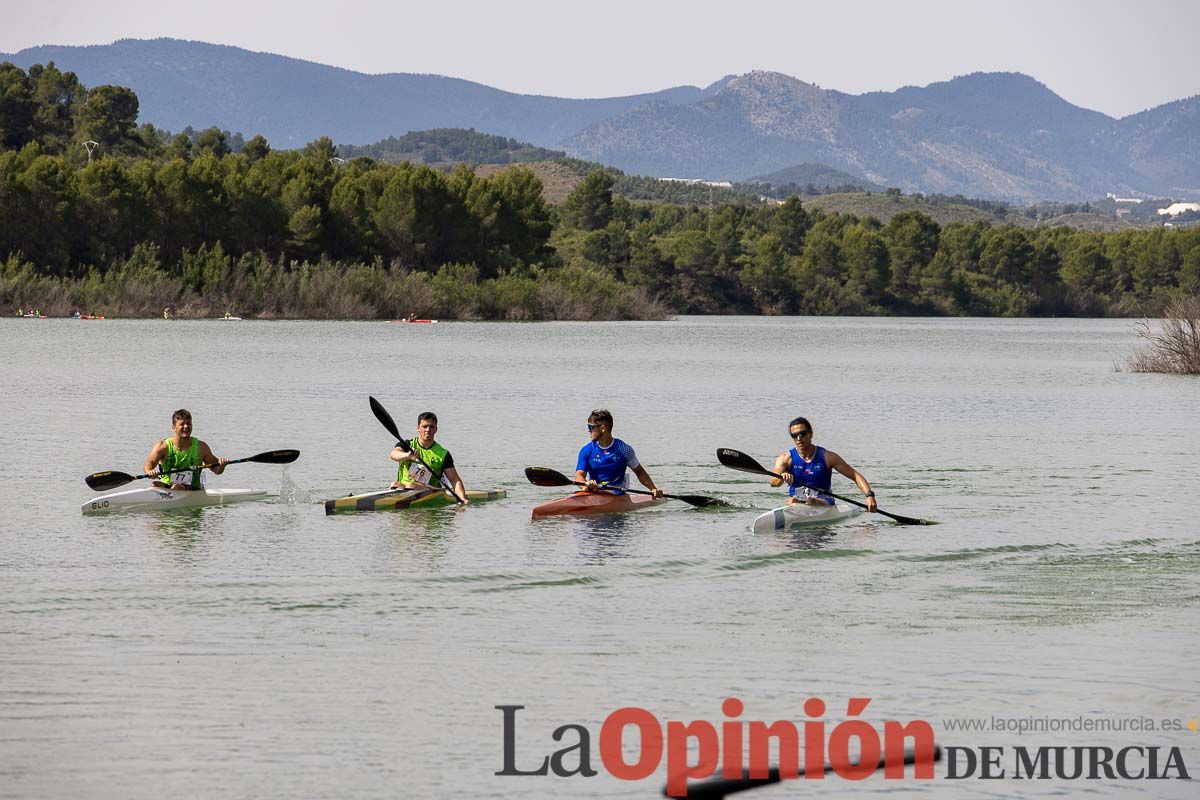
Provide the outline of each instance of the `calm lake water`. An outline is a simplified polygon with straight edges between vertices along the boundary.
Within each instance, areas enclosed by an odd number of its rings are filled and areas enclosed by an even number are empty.
[[[825,699],[829,728],[844,720],[848,697],[872,697],[864,720],[929,720],[943,745],[1163,746],[1179,747],[1191,775],[1200,774],[1200,734],[1191,731],[967,732],[947,730],[952,719],[1190,720],[1200,715],[1200,541],[1193,508],[1200,495],[1200,380],[1116,370],[1137,344],[1131,321],[686,318],[660,323],[469,324],[0,320],[0,767],[0,797],[499,797],[658,797],[667,771],[630,783],[603,772],[597,742],[604,717],[622,706],[640,706],[665,719],[723,721],[722,700],[741,697],[745,720],[804,720],[805,698]],[[194,412],[197,435],[230,459],[286,446],[303,452],[290,467],[237,464],[209,485],[269,489],[272,501],[188,512],[83,517],[84,475],[104,468],[135,472],[180,405]],[[904,528],[876,515],[802,533],[754,535],[749,522],[783,497],[764,480],[717,465],[716,448],[737,447],[767,464],[787,446],[786,422],[798,413],[810,417],[819,443],[837,451],[871,479],[883,509],[942,523]],[[658,482],[670,492],[718,494],[736,507],[701,511],[675,501],[635,515],[531,522],[530,507],[564,493],[526,483],[525,465],[572,471],[589,409],[604,405]],[[468,487],[508,489],[508,499],[464,508],[325,517],[320,500],[384,486],[394,474],[389,437],[367,408],[373,393],[409,432],[419,411],[432,408]],[[738,797],[935,792],[945,797],[1196,796],[1189,781],[1016,781],[1004,780],[936,780],[930,784],[872,779],[761,789]],[[529,770],[558,748],[553,730],[573,722],[590,730],[593,778],[495,776],[503,765],[501,704],[527,706],[517,718],[517,767]],[[851,483],[836,477],[835,491],[858,497]]]

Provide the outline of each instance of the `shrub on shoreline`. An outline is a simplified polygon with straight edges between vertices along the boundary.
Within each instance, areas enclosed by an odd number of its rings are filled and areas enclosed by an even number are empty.
[[[211,318],[228,312],[265,319],[374,320],[415,316],[449,320],[654,320],[668,318],[672,313],[643,289],[622,284],[605,269],[583,265],[510,271],[481,281],[474,265],[446,264],[435,273],[410,271],[398,265],[385,266],[380,258],[371,263],[287,262],[258,253],[234,259],[217,246],[186,254],[179,265],[164,267],[155,246],[137,246],[130,256],[103,272],[92,267],[82,278],[52,277],[16,255],[0,263],[0,309],[36,308],[49,316],[70,316],[74,310],[109,317],[153,318],[169,306],[176,318]]]
[[[1200,375],[1200,295],[1179,296],[1167,304],[1160,332],[1155,332],[1148,319],[1137,324],[1136,334],[1148,343],[1149,348],[1134,354],[1128,361],[1130,371],[1176,374]]]

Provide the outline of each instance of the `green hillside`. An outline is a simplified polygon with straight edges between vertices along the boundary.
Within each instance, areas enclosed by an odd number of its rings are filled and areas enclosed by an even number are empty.
[[[338,145],[339,155],[346,159],[365,157],[392,163],[407,162],[432,165],[445,165],[461,163],[484,164],[507,164],[544,161],[565,157],[565,152],[542,148],[507,137],[478,132],[473,129],[444,128],[410,132],[398,137],[392,136],[370,145]]]
[[[941,225],[982,221],[997,224],[1012,224],[1024,227],[1034,227],[1037,222],[1010,210],[1002,204],[987,202],[988,208],[981,208],[966,198],[948,198],[941,196],[910,195],[869,192],[842,192],[803,198],[806,207],[819,208],[827,212],[848,214],[861,218],[871,217],[885,224],[898,214],[910,211],[919,211]]]
[[[827,193],[832,189],[871,191],[883,191],[884,187],[867,180],[823,164],[805,162],[795,166],[751,178],[747,183],[752,184],[767,184],[776,189],[791,189],[786,194],[817,194],[821,188]]]

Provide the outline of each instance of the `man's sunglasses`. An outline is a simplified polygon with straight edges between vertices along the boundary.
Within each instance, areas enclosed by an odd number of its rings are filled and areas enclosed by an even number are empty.
[[[802,431],[797,431],[790,434],[793,439],[800,439],[810,435],[812,430],[800,430]]]

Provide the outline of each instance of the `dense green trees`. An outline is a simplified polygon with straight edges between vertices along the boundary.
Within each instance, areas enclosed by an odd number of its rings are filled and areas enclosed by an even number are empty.
[[[896,214],[888,223],[807,209],[796,196],[778,204],[738,202],[690,205],[632,203],[618,191],[623,177],[599,168],[587,175],[559,207],[548,206],[535,173],[519,166],[482,178],[465,165],[449,172],[418,164],[339,159],[336,144],[324,137],[297,151],[274,151],[260,135],[247,141],[216,128],[170,136],[148,124],[136,128],[137,97],[119,86],[85,87],[52,65],[24,70],[0,64],[0,237],[0,301],[52,307],[36,293],[65,298],[99,312],[101,302],[132,312],[162,304],[234,304],[247,313],[364,316],[395,311],[515,318],[661,313],[646,297],[655,297],[675,312],[803,314],[1100,315],[1154,313],[1178,293],[1200,292],[1200,227],[1106,233],[974,223],[941,225],[917,210]],[[89,140],[100,144],[91,161],[81,145]]]
[[[32,139],[35,108],[32,85],[24,71],[10,63],[0,64],[0,147],[9,148],[20,148]]]
[[[477,132],[473,129],[432,129],[418,132],[411,132],[399,137],[392,136],[371,145],[340,147],[342,156],[349,159],[365,156],[376,160],[396,163],[404,161],[428,164],[452,164],[456,163],[493,164],[523,163],[561,158],[566,155],[561,151],[549,150],[522,143],[510,138]]]

